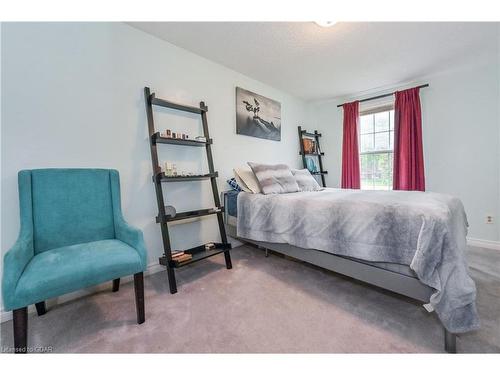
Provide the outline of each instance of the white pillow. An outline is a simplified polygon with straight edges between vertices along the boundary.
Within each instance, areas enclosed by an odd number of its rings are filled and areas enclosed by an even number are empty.
[[[291,169],[292,173],[294,176],[299,187],[300,191],[318,191],[322,190],[322,189],[316,180],[311,174],[308,169],[296,170],[298,169]]]
[[[258,193],[262,193],[257,179],[255,175],[252,170],[248,167],[239,167],[234,169],[233,168],[234,175],[236,180],[240,186],[245,192],[249,192],[257,194]]]
[[[233,168],[234,176],[235,179],[237,184],[238,184],[242,191],[252,193],[252,192],[245,183],[239,176]]]

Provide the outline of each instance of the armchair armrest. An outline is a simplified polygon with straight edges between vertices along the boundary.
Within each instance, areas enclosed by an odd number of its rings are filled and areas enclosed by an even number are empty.
[[[4,305],[6,310],[10,310],[24,306],[16,306],[14,301],[15,291],[18,281],[27,265],[34,255],[32,234],[27,231],[22,231],[15,243],[7,252],[4,256],[3,263],[2,292]]]
[[[2,291],[4,306],[7,311],[25,306],[16,306],[15,297],[15,291],[19,280],[24,270],[34,255],[33,230],[32,203],[31,171],[27,170],[23,170],[18,173],[19,198],[20,210],[20,230],[19,235],[15,243],[4,255],[3,262]]]
[[[132,247],[138,252],[142,263],[143,270],[145,270],[147,266],[147,252],[142,231],[130,225],[124,220],[121,208],[120,191],[120,182],[118,170],[110,170],[111,188],[113,203],[113,209],[115,232],[115,237]]]
[[[147,266],[147,253],[145,245],[142,231],[130,225],[122,218],[115,220],[115,232],[116,238],[124,242],[135,249],[138,253],[142,262],[143,270],[145,270]]]

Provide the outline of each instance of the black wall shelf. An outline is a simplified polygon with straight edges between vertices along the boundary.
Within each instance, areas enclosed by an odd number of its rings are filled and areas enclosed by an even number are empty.
[[[218,177],[218,172],[211,173],[200,175],[189,175],[167,176],[162,172],[156,176],[156,180],[158,180],[161,182],[177,182],[196,181],[209,179]]]
[[[305,152],[304,155],[308,156],[307,155],[317,156],[321,155],[319,156],[323,156],[325,155],[324,152]],[[299,151],[299,155],[302,155],[302,153],[303,152]]]
[[[161,137],[159,133],[155,133],[152,138],[152,142],[157,143],[170,144],[186,146],[203,147],[204,147],[208,144],[212,144],[213,141],[210,139],[205,142],[195,141],[196,140],[177,139],[171,138]]]
[[[191,113],[200,114],[207,111],[208,110],[205,106],[201,107],[197,108],[199,107],[188,106],[176,103],[161,99],[157,98],[156,99],[155,93],[152,93],[150,97],[149,101],[151,105],[155,105],[163,107]]]
[[[171,102],[167,100],[156,98],[155,94],[150,92],[149,88],[145,86],[144,91],[149,135],[153,174],[158,210],[156,222],[160,224],[164,250],[164,255],[159,258],[159,262],[166,267],[170,290],[172,294],[177,292],[177,286],[174,269],[220,254],[224,253],[226,268],[232,269],[230,253],[231,245],[228,241],[225,229],[216,179],[218,175],[214,168],[211,146],[213,142],[209,135],[207,116],[208,107],[201,101],[199,107],[189,106]],[[222,243],[215,243],[215,249],[205,250],[205,244],[183,251],[192,255],[192,259],[181,263],[173,262],[168,223],[178,221],[202,217],[216,214],[218,222],[219,230]],[[162,182],[178,182],[199,181],[201,180],[210,180],[215,207],[177,213],[174,217],[166,215]],[[157,149],[157,144],[165,144],[185,146],[205,147],[207,157],[209,173],[198,175],[167,176],[161,171]],[[159,106],[185,112],[200,114],[205,142],[199,142],[194,140],[176,139],[163,137],[155,130],[153,114],[153,106]]]
[[[326,186],[325,176],[328,172],[323,169],[323,163],[322,158],[325,154],[321,152],[319,139],[323,135],[316,130],[312,133],[302,129],[302,127],[298,126],[299,147],[300,147],[299,155],[302,155],[303,168],[307,168],[306,156],[312,156],[317,157],[319,166],[319,171],[313,172],[310,171],[312,175],[316,176],[320,176],[321,182],[323,187],[327,187]],[[305,137],[308,138],[313,138],[315,142],[317,150],[313,152],[305,152],[304,145],[303,141]]]
[[[164,217],[164,221],[170,222],[191,219],[204,216],[206,216],[216,214],[220,212],[223,212],[221,207],[217,208],[189,211],[177,213],[174,217],[167,215]],[[156,222],[159,223],[162,221],[160,219],[157,215],[156,220]]]
[[[192,259],[181,263],[180,264],[176,262],[167,260],[167,257],[161,257],[159,261],[161,265],[169,266],[173,268],[180,268],[185,266],[196,262],[222,253],[226,254],[231,248],[230,244],[219,243],[215,243],[215,249],[205,250],[204,245],[200,246],[190,249],[184,251],[185,253],[192,254]]]

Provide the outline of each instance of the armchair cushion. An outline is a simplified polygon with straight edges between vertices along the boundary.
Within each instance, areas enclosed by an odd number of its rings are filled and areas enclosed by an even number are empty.
[[[143,261],[138,251],[124,242],[116,239],[109,239],[78,244],[47,250],[33,257],[20,277],[15,290],[12,309],[19,308],[67,293],[117,278],[144,271]]]

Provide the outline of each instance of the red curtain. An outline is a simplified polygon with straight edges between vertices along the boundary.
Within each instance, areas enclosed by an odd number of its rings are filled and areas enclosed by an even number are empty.
[[[360,166],[359,159],[358,138],[357,134],[359,122],[359,101],[343,104],[344,117],[343,118],[343,137],[342,160],[342,170],[341,187],[343,188],[360,189]]]
[[[425,191],[424,163],[423,156],[421,113],[421,108],[419,94],[419,87],[406,90],[395,93],[395,122],[394,145],[394,155],[393,190],[412,190]]]

